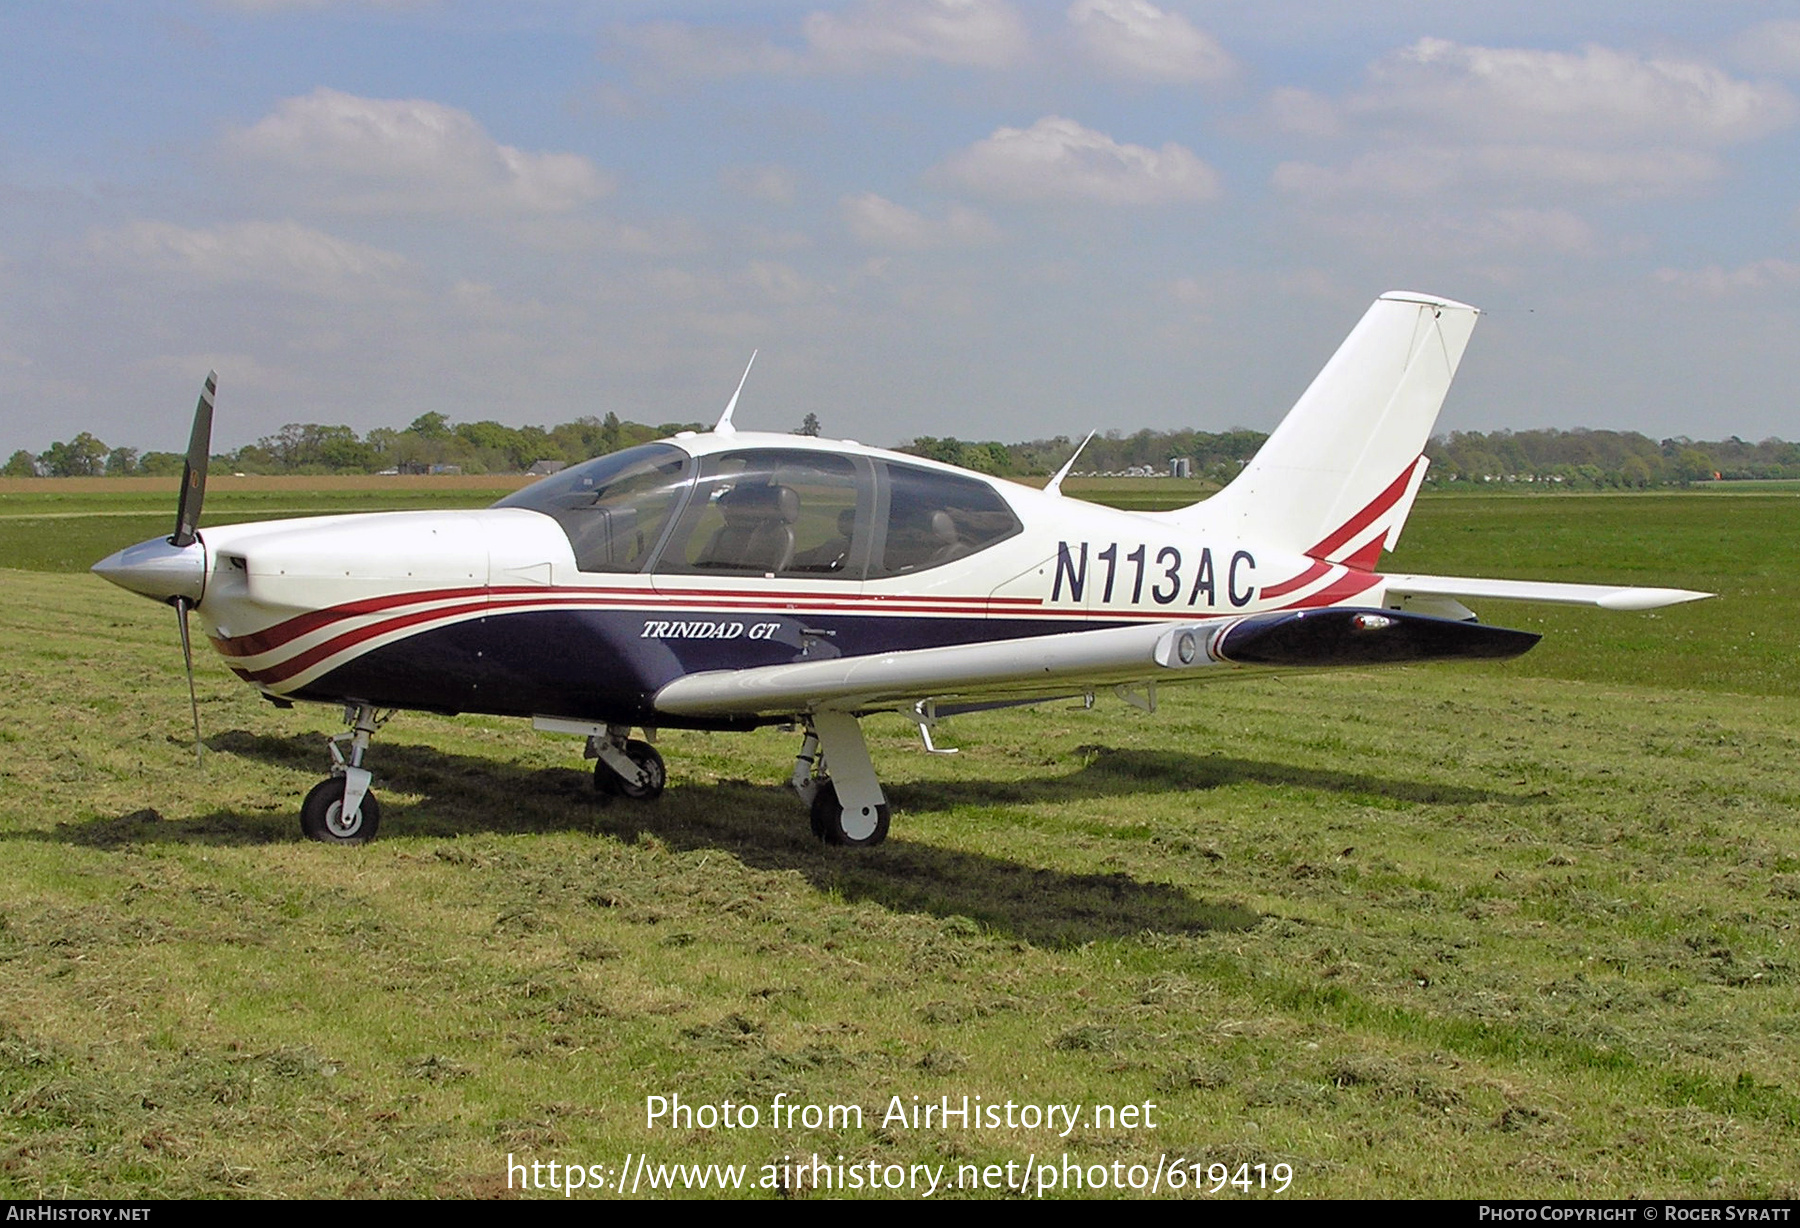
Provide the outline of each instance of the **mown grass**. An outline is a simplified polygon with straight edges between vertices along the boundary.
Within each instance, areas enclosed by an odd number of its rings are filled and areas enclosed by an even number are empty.
[[[334,713],[269,708],[206,657],[198,679],[209,764],[195,774],[172,614],[78,573],[0,572],[0,649],[7,699],[0,728],[0,1196],[505,1195],[505,1160],[750,1162],[820,1154],[889,1163],[1189,1159],[1293,1165],[1297,1196],[1790,1196],[1800,1192],[1800,1017],[1794,937],[1800,914],[1800,712],[1777,651],[1744,653],[1746,628],[1793,651],[1796,617],[1780,562],[1787,504],[1696,495],[1643,500],[1447,499],[1421,503],[1397,567],[1479,574],[1615,579],[1744,589],[1658,618],[1579,610],[1532,655],[1509,665],[1342,673],[1166,691],[1154,717],[1113,701],[1087,713],[1059,705],[957,718],[938,732],[960,755],[926,756],[900,720],[871,717],[868,733],[898,813],[887,845],[862,852],[817,847],[784,785],[793,736],[664,734],[672,785],[655,807],[597,801],[574,743],[499,720],[402,715],[375,742],[384,836],[363,849],[325,849],[297,838],[297,798],[323,772]],[[875,1125],[890,1096],[1156,1105],[1157,1129],[917,1131]],[[861,1104],[864,1129],[646,1130],[644,1096],[677,1093],[690,1102]]]

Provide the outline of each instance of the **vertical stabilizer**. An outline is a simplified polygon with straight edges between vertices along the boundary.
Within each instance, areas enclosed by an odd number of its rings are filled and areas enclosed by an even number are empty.
[[[1201,503],[1171,514],[1176,520],[1306,553],[1319,560],[1372,568],[1382,549],[1393,547],[1427,467],[1423,452],[1479,311],[1462,303],[1410,292],[1389,292],[1376,301],[1245,469],[1224,491]]]

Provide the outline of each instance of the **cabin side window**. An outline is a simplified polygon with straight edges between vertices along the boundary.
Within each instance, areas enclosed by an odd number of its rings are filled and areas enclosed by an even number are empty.
[[[725,454],[707,460],[690,503],[654,567],[658,574],[773,576],[800,579],[861,579],[866,569],[865,526],[872,521],[873,479],[867,461],[828,453],[781,449],[763,449]]]
[[[979,552],[1022,531],[1020,522],[1000,495],[987,483],[955,474],[883,462],[886,508],[881,539],[870,573],[870,577],[909,574],[940,566]]]
[[[596,458],[553,475],[497,502],[494,507],[523,507],[552,516],[568,536],[579,571],[630,573],[641,571],[681,504],[691,482],[693,467],[687,453],[667,444],[651,444]]]

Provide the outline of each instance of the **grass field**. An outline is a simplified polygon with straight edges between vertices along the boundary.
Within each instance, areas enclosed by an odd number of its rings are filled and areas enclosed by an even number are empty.
[[[938,731],[961,754],[929,757],[898,718],[870,718],[870,743],[896,806],[893,838],[876,851],[819,848],[784,782],[794,736],[664,734],[671,788],[654,807],[596,800],[575,743],[500,720],[402,715],[374,745],[384,836],[359,850],[303,844],[293,814],[322,769],[335,712],[271,709],[206,655],[198,679],[208,767],[195,774],[173,615],[74,570],[172,519],[152,491],[88,491],[52,508],[38,490],[0,494],[0,639],[6,687],[0,766],[0,1196],[505,1196],[513,1162],[746,1164],[746,1193],[770,1170],[788,1196],[826,1196],[779,1167],[788,1157],[884,1167],[1026,1165],[1200,1164],[1201,1180],[1167,1194],[1210,1196],[1209,1164],[1252,1185],[1289,1165],[1288,1196],[1800,1196],[1800,777],[1795,665],[1800,500],[1788,493],[1422,498],[1393,569],[1709,587],[1720,599],[1645,615],[1485,605],[1490,620],[1547,632],[1545,644],[1516,663],[1322,675],[1165,691],[1156,716],[1117,702],[962,716]],[[491,499],[481,491],[220,491],[208,493],[208,519]],[[919,1128],[881,1119],[887,1107],[962,1098],[1086,1106],[1076,1127]],[[677,1096],[690,1105],[758,1105],[754,1127],[646,1126],[646,1096]],[[777,1095],[787,1104],[859,1106],[862,1126],[771,1123]],[[1092,1107],[1149,1104],[1154,1125],[1094,1122]]]

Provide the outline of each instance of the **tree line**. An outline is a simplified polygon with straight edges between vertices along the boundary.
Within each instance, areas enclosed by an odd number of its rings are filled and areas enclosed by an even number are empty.
[[[1656,441],[1636,431],[1537,429],[1524,431],[1452,432],[1432,437],[1425,450],[1431,461],[1426,484],[1443,490],[1527,484],[1574,490],[1643,489],[1712,480],[1800,479],[1800,445],[1772,438],[1752,444],[1734,436],[1722,441],[1695,441],[1683,436]],[[1268,437],[1262,432],[1237,428],[1226,432],[1141,430],[1129,436],[1115,431],[1094,438],[1084,447],[1073,472],[1086,475],[1168,473],[1172,459],[1187,458],[1193,475],[1222,485],[1234,477]],[[1067,436],[1021,443],[973,442],[921,436],[899,450],[1001,476],[1022,477],[1052,473],[1066,461],[1076,444]]]
[[[232,452],[213,454],[210,464],[218,470],[251,474],[303,475],[454,471],[475,474],[518,474],[545,460],[572,463],[688,430],[706,429],[700,423],[666,423],[653,426],[621,420],[616,414],[582,418],[550,428],[538,426],[512,427],[489,420],[453,424],[443,413],[420,414],[406,429],[374,428],[361,437],[349,426],[294,423]],[[0,471],[5,476],[120,476],[180,474],[186,457],[180,453],[112,448],[86,431],[69,441],[53,443],[40,454],[17,450]]]
[[[701,423],[639,424],[608,414],[548,427],[511,427],[492,420],[455,423],[439,412],[422,414],[403,430],[376,428],[361,436],[346,425],[292,424],[235,451],[213,455],[212,464],[221,470],[254,474],[352,474],[447,471],[480,474],[518,474],[546,460],[572,463],[687,430],[706,430]],[[1453,432],[1433,437],[1425,449],[1432,462],[1426,484],[1446,489],[1525,483],[1572,490],[1641,489],[1713,480],[1800,478],[1800,445],[1776,439],[1696,441],[1683,436],[1656,441],[1636,431],[1538,429],[1525,431]],[[1108,432],[1087,442],[1074,471],[1081,474],[1168,473],[1172,459],[1186,458],[1193,476],[1224,484],[1236,474],[1268,437],[1264,432],[1238,428],[1222,432],[1192,430]],[[21,448],[0,471],[6,476],[174,475],[182,470],[183,454],[110,447],[87,431],[35,454]],[[1060,436],[1012,443],[919,435],[897,450],[998,476],[1026,478],[1051,474],[1068,460],[1077,441]],[[818,435],[822,425],[810,413],[794,434]]]

